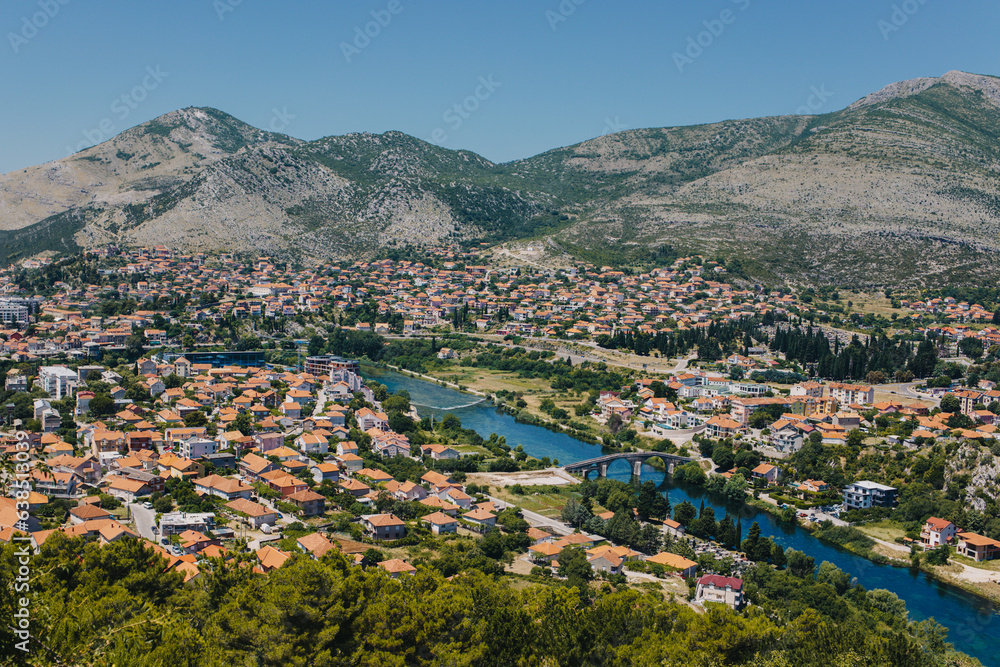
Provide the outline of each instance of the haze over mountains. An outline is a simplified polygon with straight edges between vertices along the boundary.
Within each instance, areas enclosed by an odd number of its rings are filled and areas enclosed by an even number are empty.
[[[801,282],[852,285],[925,284],[980,281],[1000,266],[1000,78],[951,71],[940,78],[923,78],[892,84],[837,112],[814,116],[788,116],[729,121],[689,127],[628,130],[498,166],[472,152],[443,149],[399,132],[351,134],[308,142],[256,129],[214,108],[189,108],[171,112],[70,157],[0,176],[0,258],[22,257],[41,250],[69,250],[112,242],[168,246],[187,251],[223,249],[311,259],[365,257],[391,245],[420,245],[458,238],[497,241],[548,235],[552,247],[607,255],[660,245],[738,258],[749,274]]]

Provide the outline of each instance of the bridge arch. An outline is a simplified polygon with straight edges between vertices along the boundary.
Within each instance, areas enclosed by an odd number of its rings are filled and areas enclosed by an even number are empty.
[[[641,459],[637,459],[633,465],[633,472],[636,477],[640,477],[642,464],[648,464],[652,461],[660,461],[665,478],[670,476],[674,467],[674,461],[667,455],[662,455],[658,453],[645,457]]]
[[[564,466],[565,471],[572,473],[582,474],[585,478],[589,478],[590,473],[596,471],[600,477],[606,477],[610,466],[620,459],[626,460],[631,466],[633,476],[641,476],[642,463],[650,459],[657,458],[662,461],[668,474],[672,473],[676,466],[694,460],[690,458],[660,452],[640,451],[638,452],[625,452],[606,455]]]
[[[619,458],[616,458],[606,463],[606,470],[603,476],[608,477],[617,472],[619,474],[626,471],[634,474],[634,469],[631,461],[623,457]]]

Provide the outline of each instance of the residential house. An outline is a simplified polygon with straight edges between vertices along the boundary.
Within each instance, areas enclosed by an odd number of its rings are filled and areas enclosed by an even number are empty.
[[[456,450],[448,446],[437,444],[422,445],[421,449],[423,456],[429,456],[434,460],[447,460],[460,458],[461,454]]]
[[[326,437],[322,435],[314,433],[303,433],[296,438],[294,442],[296,447],[304,454],[326,454],[329,450],[329,443]]]
[[[241,498],[225,503],[225,507],[231,511],[235,516],[245,523],[254,528],[260,528],[263,524],[274,525],[277,517],[275,511],[271,510],[264,506],[250,500]]]
[[[433,534],[437,535],[457,532],[458,524],[458,520],[439,511],[423,516],[421,521],[429,524]]]
[[[270,572],[283,566],[289,559],[291,555],[269,545],[265,545],[257,551],[257,555],[259,562],[258,568],[260,572],[265,573]]]
[[[218,443],[214,440],[198,436],[193,436],[179,443],[178,451],[182,457],[193,460],[201,459],[209,455],[217,453],[218,447]]]
[[[684,526],[678,522],[671,519],[665,519],[663,522],[664,532],[676,537],[682,537],[686,535],[686,530]]]
[[[706,431],[709,436],[715,438],[724,438],[731,437],[741,430],[743,426],[741,423],[720,415],[715,415],[706,422]]]
[[[416,573],[416,568],[408,563],[400,559],[390,559],[390,560],[379,562],[377,565],[387,572],[391,578],[398,578],[404,574],[412,576]]]
[[[478,508],[464,514],[462,518],[472,523],[485,527],[491,527],[496,525],[496,515],[490,512],[480,508]]]
[[[237,480],[213,474],[208,476],[193,480],[195,491],[202,494],[215,496],[223,498],[227,500],[234,500],[238,498],[249,499],[253,491],[252,487],[243,485]]]
[[[695,602],[715,602],[725,604],[736,610],[742,609],[746,602],[744,595],[742,579],[717,575],[705,575],[698,580],[696,587]]]
[[[283,470],[273,470],[260,476],[261,482],[267,485],[272,489],[279,492],[283,499],[287,499],[289,496],[309,488],[305,482]]]
[[[371,487],[356,479],[349,478],[341,480],[337,485],[345,492],[352,495],[356,498],[360,498],[371,492]]]
[[[214,513],[188,513],[179,511],[160,515],[160,534],[165,537],[174,534],[180,534],[187,530],[196,530],[200,532],[204,532],[212,529],[215,517]]]
[[[325,497],[308,489],[298,491],[287,496],[286,500],[298,507],[302,516],[311,516],[320,515],[325,512]]]
[[[366,535],[377,540],[395,540],[400,539],[405,536],[405,524],[402,520],[390,513],[388,514],[374,514],[361,516],[361,524]]]
[[[799,450],[803,446],[804,440],[804,433],[801,425],[786,419],[780,419],[771,425],[769,434],[766,437],[767,442],[775,449],[784,453],[793,453]]]
[[[418,501],[427,497],[427,491],[421,486],[409,481],[397,482],[393,479],[385,483],[386,490],[394,497],[402,501]]]
[[[93,504],[80,504],[69,511],[69,520],[72,525],[80,524],[92,520],[113,518],[111,513]]]
[[[1000,557],[1000,541],[994,540],[974,533],[962,532],[957,535],[958,540],[957,549],[958,553],[979,562],[986,560],[991,560]]]
[[[323,481],[329,481],[335,483],[339,481],[340,477],[340,468],[336,463],[330,462],[314,463],[309,466],[310,471],[316,484],[322,484]]]
[[[662,552],[646,559],[646,563],[658,563],[664,567],[670,573],[685,579],[695,576],[697,569],[697,563],[677,554],[666,552]]]
[[[248,453],[237,463],[237,468],[245,478],[255,481],[261,481],[261,476],[266,473],[271,472],[277,469],[276,465],[267,459],[252,453]]]
[[[355,418],[358,424],[358,428],[363,431],[367,432],[374,428],[381,430],[388,430],[388,418],[385,413],[379,412],[377,413],[366,407],[355,412]]]
[[[765,480],[766,484],[771,485],[776,483],[779,470],[777,467],[770,464],[761,463],[751,471],[753,478]]]
[[[364,462],[362,458],[356,454],[348,453],[337,456],[335,460],[339,461],[345,471],[349,474],[353,474],[361,470],[364,466]]]
[[[336,546],[320,533],[311,533],[301,537],[296,540],[296,544],[301,551],[310,555],[313,559],[318,560],[329,551],[336,549]]]
[[[925,550],[951,544],[958,534],[955,524],[947,520],[934,517],[930,517],[926,521],[922,528],[920,533],[922,545]]]
[[[107,488],[107,493],[127,503],[134,503],[137,498],[150,495],[153,491],[146,482],[119,476],[114,476],[111,479]]]
[[[829,383],[829,395],[839,403],[843,405],[857,404],[862,405],[871,405],[874,401],[874,388],[866,385],[859,385],[837,382]]]

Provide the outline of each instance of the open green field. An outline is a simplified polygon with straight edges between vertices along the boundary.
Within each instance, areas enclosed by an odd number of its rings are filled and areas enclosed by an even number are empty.
[[[887,518],[877,522],[862,524],[856,526],[861,532],[871,537],[889,542],[895,542],[896,537],[905,537],[905,532],[900,524]]]
[[[529,511],[535,512],[547,517],[558,518],[565,505],[570,498],[580,499],[580,495],[576,492],[562,491],[555,493],[530,493],[532,487],[524,487],[529,493],[522,495],[513,492],[508,488],[498,489],[493,495],[505,501],[518,506]]]

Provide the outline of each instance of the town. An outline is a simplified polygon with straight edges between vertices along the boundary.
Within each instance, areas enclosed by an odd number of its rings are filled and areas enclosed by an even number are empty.
[[[330,551],[397,579],[429,566],[455,575],[459,552],[485,571],[592,586],[595,579],[622,585],[651,584],[697,608],[719,601],[737,611],[765,602],[761,594],[746,595],[745,579],[758,563],[800,572],[811,559],[760,534],[759,524],[741,526],[739,506],[750,504],[880,563],[908,562],[986,597],[1000,598],[994,561],[1000,554],[995,488],[1000,471],[975,466],[997,453],[995,417],[1000,411],[1000,336],[992,311],[950,297],[898,302],[906,320],[833,313],[809,295],[732,288],[721,265],[692,256],[643,274],[587,266],[547,271],[490,265],[487,252],[443,247],[421,259],[293,269],[261,257],[246,265],[234,256],[181,256],[161,248],[105,249],[69,259],[25,262],[3,273],[3,442],[8,497],[0,501],[0,541],[28,540],[36,553],[68,539],[103,546],[133,540],[143,542],[189,583],[233,561],[266,575],[296,558],[322,559]],[[476,433],[451,415],[438,420],[420,414],[409,391],[391,392],[361,364],[471,390],[522,421],[595,441],[594,463],[553,460],[507,444],[501,434]],[[660,469],[677,483],[704,488],[730,501],[724,517],[686,501],[673,507],[643,472]],[[611,478],[618,459],[632,462],[632,484]],[[30,451],[28,475],[13,472],[25,440]],[[892,324],[910,338],[889,340],[881,330]],[[485,372],[494,384],[461,385]],[[843,368],[836,363],[852,353],[862,362]],[[852,381],[823,379],[820,368]]]

